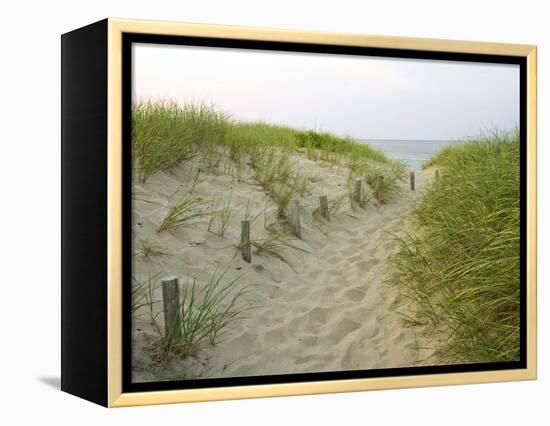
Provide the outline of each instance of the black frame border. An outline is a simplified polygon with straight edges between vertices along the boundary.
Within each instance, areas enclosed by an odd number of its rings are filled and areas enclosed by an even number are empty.
[[[506,370],[527,369],[527,57],[513,56],[370,47],[235,39],[131,33],[122,33],[122,42],[122,212],[122,389],[123,393],[225,387],[249,385],[261,385],[391,377]],[[382,57],[387,58],[435,60],[520,65],[520,120],[519,124],[520,140],[520,361],[434,366],[414,367],[272,375],[132,383],[131,378],[131,352],[132,344],[131,321],[131,262],[132,258],[131,219],[132,152],[131,145],[132,43],[138,43],[276,51]]]
[[[108,404],[108,355],[107,332],[108,325],[107,220],[108,93],[108,19],[100,21],[61,35],[61,50],[61,236],[61,390],[105,406]]]

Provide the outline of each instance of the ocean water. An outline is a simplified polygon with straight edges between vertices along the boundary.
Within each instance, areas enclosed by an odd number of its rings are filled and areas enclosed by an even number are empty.
[[[446,146],[458,144],[462,142],[446,140],[382,140],[371,139],[360,141],[368,144],[373,147],[383,151],[391,158],[403,161],[410,170],[419,170],[433,155]]]

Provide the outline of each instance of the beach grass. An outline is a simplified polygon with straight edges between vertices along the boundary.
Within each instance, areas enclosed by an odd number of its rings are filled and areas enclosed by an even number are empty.
[[[131,296],[131,310],[132,314],[133,314],[145,306],[148,306],[150,302],[147,299],[147,294],[146,290],[151,281],[151,276],[148,280],[140,281],[136,277],[132,277]]]
[[[414,215],[415,231],[399,239],[399,250],[392,257],[404,293],[412,302],[417,320],[448,336],[448,342],[438,349],[439,356],[461,362],[489,362],[518,360],[520,355],[519,318],[520,301],[519,292],[520,245],[519,232],[519,137],[517,131],[503,133],[498,132],[473,138],[462,145],[447,147],[432,158],[428,165],[441,169],[441,176],[426,190]]]
[[[289,150],[293,150],[297,148],[296,135],[296,130],[286,126],[277,125],[264,122],[240,122],[234,121],[232,124],[228,143],[233,160],[246,153],[250,154],[258,145],[277,147]]]
[[[401,175],[401,169],[396,167],[384,168],[377,166],[366,167],[364,171],[365,180],[372,190],[373,195],[378,205],[384,204],[390,197],[398,191],[398,181]]]
[[[132,150],[139,174],[139,179],[143,182],[156,171],[167,169],[183,161],[193,157],[201,150],[212,151],[212,146],[226,139],[230,120],[226,114],[216,111],[213,107],[203,104],[187,104],[182,106],[172,101],[142,101],[134,104],[132,108]]]
[[[294,244],[296,240],[280,234],[274,234],[264,238],[251,240],[251,244],[256,248],[258,254],[259,254],[276,258],[287,264],[291,269],[295,270],[288,257],[285,253],[288,249],[292,249],[303,252],[307,252],[306,250],[299,247]]]
[[[157,232],[160,232],[170,230],[175,230],[191,224],[192,220],[205,215],[197,209],[204,204],[199,198],[190,195],[186,195],[169,208],[161,224],[157,229]]]
[[[239,122],[212,106],[201,103],[181,104],[168,100],[154,101],[147,100],[134,103],[132,111],[132,127],[133,159],[140,181],[145,182],[151,175],[160,170],[166,170],[182,162],[198,157],[199,166],[196,170],[193,181],[188,183],[191,194],[197,184],[200,173],[206,171],[217,172],[221,164],[225,172],[242,181],[244,167],[252,171],[254,179],[258,182],[277,207],[277,219],[287,221],[289,203],[294,196],[304,197],[309,194],[312,181],[298,170],[293,156],[304,152],[310,159],[349,166],[352,170],[363,171],[374,164],[382,170],[388,170],[391,176],[395,165],[383,152],[349,138],[318,131],[297,129],[263,122]],[[197,215],[192,211],[196,204],[188,197],[170,208],[158,232],[184,226]],[[387,186],[378,191],[379,201],[390,193]]]
[[[373,193],[371,189],[366,186],[362,180],[361,186],[359,191],[357,191],[356,183],[357,179],[353,173],[349,173],[347,180],[347,193],[350,203],[350,207],[354,210],[357,208],[365,208],[371,200]]]
[[[348,157],[350,161],[369,160],[376,161],[382,163],[390,163],[390,161],[383,152],[373,148],[367,144],[363,144],[347,137],[340,137],[327,133],[308,130],[306,131],[300,131],[296,132],[296,139],[299,147],[304,148],[307,152],[312,153],[316,151],[319,152],[318,157],[308,153],[314,160],[321,159],[331,162],[338,162],[343,158]]]
[[[208,282],[200,283],[194,277],[191,283],[183,286],[179,306],[179,315],[175,318],[179,321],[171,326],[170,339],[164,338],[162,356],[161,360],[164,365],[174,357],[184,359],[195,354],[206,344],[214,345],[232,322],[242,318],[246,308],[242,303],[243,297],[247,292],[247,287],[240,283],[242,275],[231,279],[226,279],[226,273],[215,271]]]
[[[158,334],[161,334],[161,329],[157,321],[160,312],[155,312],[155,305],[159,304],[162,302],[156,299],[154,295],[159,286],[158,279],[159,273],[148,275],[147,279],[141,281],[132,276],[132,288],[131,297],[132,303],[131,310],[133,317],[140,310],[147,308],[150,324]]]
[[[231,206],[231,196],[224,204],[223,202],[220,208],[220,200],[214,198],[212,201],[207,230],[212,232],[221,237],[223,237],[227,229],[230,220],[233,215],[233,210]]]
[[[268,148],[258,160],[251,164],[255,172],[255,178],[277,206],[277,218],[282,219],[287,218],[289,204],[296,191],[293,182],[295,182],[296,176],[295,168],[287,153],[277,148]]]
[[[139,174],[139,179],[143,182],[156,171],[169,168],[195,156],[198,152],[202,150],[213,155],[215,146],[226,139],[230,123],[227,115],[216,110],[211,106],[201,103],[180,105],[172,101],[141,101],[134,104],[132,108],[132,133],[133,155]]]
[[[294,190],[300,197],[304,197],[310,193],[312,187],[310,178],[306,175],[297,172],[293,179],[292,186]]]
[[[337,217],[341,215],[344,211],[345,209],[345,201],[348,195],[347,194],[343,194],[329,201],[328,205],[328,209],[329,217]]]
[[[252,165],[264,155],[267,149],[276,148],[287,153],[300,151],[305,153],[314,160],[323,160],[333,163],[363,164],[366,160],[387,164],[392,163],[382,151],[347,137],[340,137],[329,133],[298,129],[264,122],[244,122],[233,120],[227,113],[217,110],[214,106],[201,103],[188,103],[183,105],[171,100],[142,100],[134,103],[132,110],[132,130],[133,160],[139,173],[139,179],[143,182],[158,170],[164,170],[199,155],[204,169],[215,169],[226,156],[240,166],[244,158]]]
[[[348,192],[328,201],[327,211],[329,220],[336,217],[340,216],[345,210],[345,201],[349,196],[351,201],[351,192]],[[315,220],[319,221],[323,218],[322,207],[319,205],[312,210],[312,216]]]
[[[145,239],[141,239],[136,243],[137,247],[134,254],[136,256],[141,256],[145,258],[149,258],[163,255],[167,254],[159,245],[152,241]]]

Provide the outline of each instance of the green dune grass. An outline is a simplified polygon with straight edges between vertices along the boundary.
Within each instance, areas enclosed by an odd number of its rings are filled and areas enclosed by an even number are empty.
[[[190,104],[180,105],[171,101],[141,101],[134,104],[132,110],[132,132],[133,154],[140,181],[144,181],[156,171],[166,169],[198,155],[209,166],[216,165],[226,156],[239,164],[245,156],[252,161],[263,156],[268,148],[277,148],[285,152],[300,151],[305,152],[311,159],[335,162],[343,162],[358,165],[370,160],[385,164],[392,163],[383,152],[349,138],[339,137],[331,134],[293,128],[261,122],[240,122],[231,119],[229,115],[204,104]]]
[[[228,115],[217,111],[213,107],[202,104],[190,104],[182,106],[170,101],[145,101],[133,105],[132,112],[132,145],[134,161],[136,162],[140,180],[144,181],[158,170],[166,169],[195,156],[200,151],[207,152],[212,151],[212,146],[226,141],[230,125]]]
[[[443,149],[426,165],[438,167],[442,175],[426,190],[414,215],[415,231],[399,239],[400,249],[392,258],[405,294],[416,308],[416,314],[411,317],[449,336],[449,341],[438,350],[440,356],[460,362],[485,362],[519,360],[519,268],[520,264],[519,217],[519,137],[517,132],[496,133],[471,139],[468,143]]]

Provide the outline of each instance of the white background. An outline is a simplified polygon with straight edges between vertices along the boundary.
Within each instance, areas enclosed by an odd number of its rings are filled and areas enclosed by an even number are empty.
[[[501,425],[548,424],[550,385],[548,335],[549,290],[544,286],[549,271],[544,265],[547,246],[542,240],[549,231],[548,212],[549,194],[545,187],[550,177],[550,168],[541,166],[550,161],[549,150],[545,143],[550,101],[546,76],[550,73],[548,15],[544,1],[470,1],[414,0],[392,1],[247,1],[243,0],[147,1],[77,1],[57,2],[52,1],[5,1],[1,3],[0,124],[0,225],[1,299],[0,369],[0,424],[12,424],[145,425],[271,424],[276,425],[311,424],[401,424],[442,425],[497,424]],[[58,391],[60,341],[60,34],[107,16],[392,35],[529,43],[539,45],[539,348],[539,380],[534,382],[495,384],[222,402],[107,410]]]

